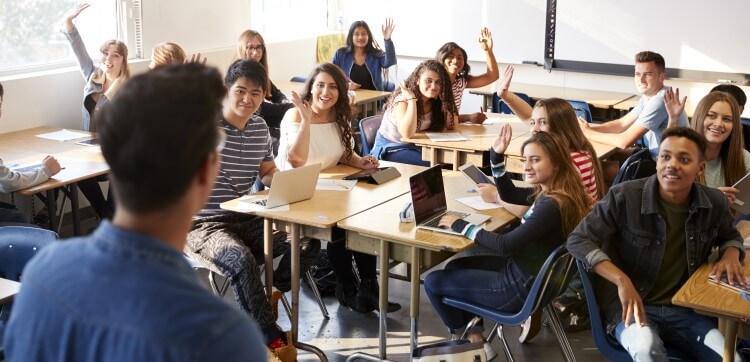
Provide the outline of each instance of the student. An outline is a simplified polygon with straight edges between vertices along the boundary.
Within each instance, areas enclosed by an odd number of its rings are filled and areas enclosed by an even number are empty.
[[[16,361],[139,361],[159,359],[165,361],[230,361],[265,360],[266,355],[257,326],[248,316],[214,296],[203,287],[181,252],[194,215],[206,201],[219,168],[219,153],[224,142],[214,123],[224,91],[218,71],[199,65],[177,67],[166,67],[135,77],[123,86],[115,100],[99,116],[99,130],[103,155],[110,166],[114,190],[118,197],[117,214],[111,222],[103,221],[92,235],[50,244],[30,261],[24,271],[22,288],[15,299],[4,341],[6,359]],[[180,137],[174,137],[175,128],[180,130]]]
[[[602,168],[593,146],[580,129],[575,111],[568,101],[558,98],[540,99],[533,108],[509,90],[514,70],[513,67],[508,66],[500,82],[497,93],[519,118],[530,123],[532,134],[542,131],[554,133],[562,137],[567,146],[571,151],[570,157],[582,180],[584,188],[592,198],[594,202],[600,200],[604,193],[603,177]],[[483,198],[493,201],[497,194],[493,188],[488,185],[481,185],[480,190]]]
[[[266,70],[266,75],[268,82],[265,88],[265,100],[257,111],[258,115],[264,119],[267,125],[272,128],[272,136],[278,140],[277,130],[287,110],[294,106],[287,98],[273,83],[270,79],[270,75],[267,51],[263,37],[256,31],[248,29],[241,34],[238,40],[236,59],[254,60],[260,62]],[[277,147],[276,145],[274,153]]]
[[[379,159],[384,160],[425,166],[429,166],[429,162],[422,160],[421,148],[413,144],[400,142],[402,137],[412,137],[415,133],[428,130],[435,131],[452,130],[458,120],[458,111],[453,99],[453,94],[447,86],[450,80],[445,68],[435,60],[427,60],[422,62],[389,98],[384,108],[383,117],[371,154]]]
[[[93,62],[73,21],[81,12],[89,7],[89,3],[80,3],[65,13],[63,21],[65,29],[63,33],[68,40],[77,59],[82,74],[86,80],[86,84],[83,90],[83,107],[82,112],[83,130],[96,133],[97,129],[96,115],[108,102],[114,98],[122,84],[130,78],[130,69],[127,61],[128,57],[128,48],[121,40],[107,40],[100,48],[102,56],[98,68]],[[108,177],[104,176],[78,182],[79,189],[89,201],[100,219],[111,218],[114,211],[114,199],[110,197],[106,200],[97,181],[106,181]]]
[[[747,101],[747,97],[744,91],[739,87],[735,85],[729,84],[720,84],[711,89],[711,92],[717,92],[715,91],[725,92],[730,94],[734,97],[737,102],[739,106],[739,112],[741,116],[744,112],[745,105]]]
[[[644,51],[635,55],[635,84],[642,96],[638,104],[627,114],[619,119],[600,124],[591,124],[579,119],[579,124],[585,135],[590,140],[616,146],[622,149],[630,147],[645,134],[646,147],[650,149],[652,156],[656,157],[662,132],[668,125],[668,115],[663,103],[664,92],[668,89],[663,85],[666,78],[666,71],[664,58],[656,52]],[[682,113],[679,120],[679,126],[689,126],[686,114]]]
[[[335,53],[331,62],[343,70],[348,80],[348,90],[365,89],[383,91],[387,80],[387,68],[397,63],[395,48],[391,36],[395,26],[392,19],[388,18],[382,28],[382,32],[384,40],[385,52],[381,50],[374,38],[368,24],[364,21],[355,21],[350,27],[346,40],[346,47],[339,48]]]
[[[321,163],[324,170],[340,163],[364,169],[376,168],[379,164],[377,159],[372,156],[359,157],[353,150],[352,130],[350,125],[351,109],[346,89],[347,80],[343,72],[332,63],[325,63],[316,67],[309,75],[301,98],[296,92],[292,92],[292,100],[296,107],[288,111],[281,125],[280,149],[276,162],[282,169],[300,167],[308,164]],[[358,312],[368,313],[378,308],[378,286],[376,276],[376,256],[351,251],[346,248],[343,231],[336,241],[327,244],[327,253],[337,280],[336,296],[342,306],[347,306]],[[355,283],[352,267],[352,257],[354,257],[361,280],[359,289]],[[399,304],[389,303],[388,313],[401,309]],[[341,230],[335,229],[335,234]]]
[[[451,42],[444,44],[437,52],[435,59],[444,65],[450,77],[450,82],[453,92],[456,109],[460,111],[463,93],[466,88],[479,88],[490,84],[498,79],[499,75],[499,69],[493,51],[493,40],[491,32],[486,27],[481,30],[478,42],[481,49],[485,52],[487,67],[487,72],[478,76],[469,75],[470,69],[466,51],[455,43]],[[468,122],[480,124],[487,118],[483,110],[470,114],[463,114],[458,117],[460,122]]]
[[[218,124],[227,135],[226,147],[221,151],[221,163],[218,177],[211,192],[211,197],[195,219],[193,229],[188,235],[186,252],[204,265],[209,265],[229,279],[237,303],[242,310],[253,316],[260,326],[267,346],[284,361],[293,361],[297,355],[292,343],[276,324],[272,304],[266,299],[258,265],[253,254],[262,254],[264,250],[264,237],[263,218],[252,215],[227,211],[220,208],[221,203],[249,194],[256,179],[260,179],[265,186],[271,186],[274,173],[278,171],[273,158],[268,128],[262,118],[254,114],[264,99],[268,80],[266,71],[259,62],[250,60],[238,60],[230,65],[225,77],[225,85],[228,89]],[[281,292],[291,291],[291,249],[285,232],[274,233],[273,255],[282,257],[274,274],[274,286]],[[320,250],[320,241],[312,240],[303,245],[300,255],[300,272],[305,273],[314,262]],[[279,297],[281,293],[275,293],[274,300]]]
[[[732,224],[733,220],[728,208],[727,199],[720,191],[694,182],[705,169],[706,140],[692,128],[674,127],[664,131],[657,160],[657,174],[647,178],[622,183],[614,186],[577,227],[567,240],[567,247],[572,255],[606,280],[598,292],[609,331],[636,361],[653,360],[666,361],[665,345],[681,350],[701,361],[721,361],[724,339],[717,328],[715,319],[695,313],[692,309],[672,305],[671,301],[674,294],[707,259],[713,247],[719,247],[720,259],[713,267],[712,273],[720,274],[726,273],[729,281],[744,284],[741,262],[744,258],[742,238]]]
[[[698,104],[691,120],[691,128],[700,133],[706,138],[707,144],[705,155],[705,172],[697,177],[699,183],[721,190],[727,197],[731,205],[740,191],[732,186],[750,171],[750,152],[744,149],[742,126],[740,119],[740,108],[735,99],[731,94],[719,91],[708,93]],[[684,109],[686,97],[679,101],[679,89],[675,95],[670,88],[665,95],[664,102],[670,116],[670,125],[677,124],[677,119]]]
[[[526,179],[534,187],[528,188],[516,187],[505,170],[504,153],[511,140],[511,125],[505,125],[490,149],[491,164],[498,191],[504,199],[516,204],[531,205],[518,227],[504,234],[490,232],[452,216],[444,216],[439,224],[462,234],[477,244],[496,251],[495,255],[468,256],[450,261],[443,270],[437,270],[427,276],[424,283],[426,293],[454,339],[458,339],[464,327],[474,316],[459,309],[446,305],[442,302],[443,296],[460,296],[467,300],[493,306],[502,311],[513,312],[521,309],[535,275],[553,250],[564,243],[568,234],[589,211],[590,201],[569,158],[570,152],[561,138],[556,134],[541,132],[532,135],[522,146]],[[481,328],[470,330],[468,337],[473,343],[483,340]]]
[[[45,181],[59,172],[61,168],[57,160],[53,157],[48,155],[42,161],[40,165],[32,170],[18,172],[10,169],[4,165],[2,159],[0,159],[0,192],[9,193],[36,185]],[[0,202],[0,224],[5,223],[26,223],[27,221],[21,212],[12,204]],[[4,96],[4,88],[0,83],[0,118],[2,115],[2,107]]]
[[[151,61],[149,65],[149,69],[153,69],[159,66],[174,64],[182,64],[190,62],[199,62],[204,65],[208,62],[206,57],[202,57],[200,53],[193,54],[189,57],[187,57],[183,49],[177,44],[169,42],[164,42],[156,45],[152,50]]]

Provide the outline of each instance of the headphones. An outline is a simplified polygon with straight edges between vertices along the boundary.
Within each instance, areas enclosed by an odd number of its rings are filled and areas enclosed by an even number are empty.
[[[404,206],[402,210],[399,214],[400,220],[403,223],[408,223],[415,222],[414,213],[412,202],[407,202]]]

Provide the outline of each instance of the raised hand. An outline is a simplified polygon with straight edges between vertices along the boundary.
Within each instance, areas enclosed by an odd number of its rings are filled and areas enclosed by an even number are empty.
[[[492,147],[495,152],[499,154],[503,154],[507,148],[512,138],[512,129],[510,124],[505,123],[501,129],[497,137],[493,142]]]
[[[65,13],[63,17],[63,21],[68,31],[72,30],[74,28],[73,21],[76,17],[80,15],[81,12],[91,5],[87,3],[81,3],[70,9]]]
[[[389,40],[391,37],[392,33],[395,28],[395,25],[392,18],[386,18],[385,22],[386,23],[382,25],[382,32],[384,40]]]
[[[292,98],[292,102],[298,110],[301,116],[301,123],[312,123],[311,121],[313,117],[313,111],[308,102],[302,99],[296,91],[291,91]]]
[[[207,58],[199,53],[194,53],[189,56],[189,57],[185,58],[184,63],[183,61],[184,64],[193,63],[199,63],[204,66],[207,62]]]
[[[400,87],[402,95],[408,100],[410,99],[414,99],[416,98],[415,94],[408,89],[404,80],[400,82]]]
[[[509,89],[512,80],[514,69],[512,66],[507,66],[503,74],[497,84],[497,90],[498,95],[502,97]]]
[[[481,31],[478,40],[479,45],[482,50],[487,51],[492,51],[493,47],[493,40],[492,35],[488,28],[484,27]]]
[[[671,86],[664,94],[663,101],[664,99],[664,104],[669,116],[669,120],[667,128],[677,126],[679,118],[684,110],[687,96],[683,97],[681,103],[680,100],[679,87],[674,92]]]

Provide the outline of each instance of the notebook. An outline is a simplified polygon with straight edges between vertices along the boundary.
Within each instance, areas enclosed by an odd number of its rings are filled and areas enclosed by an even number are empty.
[[[245,202],[258,205],[265,209],[270,209],[289,204],[309,199],[313,197],[322,164],[317,162],[316,164],[276,172],[273,176],[273,180],[272,185],[268,194],[255,196]]]
[[[490,219],[490,216],[486,215],[453,211],[448,210],[441,168],[439,164],[420,173],[410,177],[411,196],[415,221],[418,229],[425,229],[445,233],[457,235],[462,235],[449,228],[442,228],[437,225],[442,217],[447,214],[453,214],[466,221],[475,225],[479,225]]]

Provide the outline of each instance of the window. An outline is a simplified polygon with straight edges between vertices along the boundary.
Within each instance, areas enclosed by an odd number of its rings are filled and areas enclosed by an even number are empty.
[[[76,4],[76,0],[2,0],[0,4],[0,62],[0,71],[4,74],[20,73],[33,70],[40,70],[73,64],[74,56],[69,44],[60,30],[63,26],[61,20],[64,14]],[[123,2],[112,0],[98,0],[81,13],[75,21],[76,26],[81,34],[89,52],[95,61],[99,58],[99,47],[105,40],[117,38],[125,40],[129,47],[129,57],[134,58],[137,53],[136,40],[134,36],[128,37],[133,31],[127,32],[124,19]]]
[[[253,29],[261,33],[266,42],[303,38],[314,36],[330,32],[335,27],[336,19],[329,19],[329,0],[258,0],[251,2],[251,24]]]

